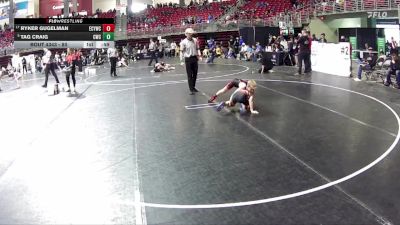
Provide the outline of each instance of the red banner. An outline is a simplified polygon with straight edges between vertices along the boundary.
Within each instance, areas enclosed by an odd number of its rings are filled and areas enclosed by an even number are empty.
[[[46,17],[53,16],[62,15],[62,11],[64,7],[64,0],[40,0],[39,7],[40,17]],[[92,15],[92,0],[77,0],[78,7],[77,5],[78,12],[85,11],[87,11],[88,15]],[[72,12],[72,3],[70,3],[70,12]]]

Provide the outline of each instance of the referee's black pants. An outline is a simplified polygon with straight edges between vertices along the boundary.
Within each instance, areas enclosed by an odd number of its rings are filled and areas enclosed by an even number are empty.
[[[59,84],[60,83],[57,75],[55,71],[55,67],[54,63],[49,63],[51,64],[46,64],[45,71],[45,82],[43,86],[43,87],[47,87],[48,80],[49,76],[50,71],[51,72],[55,79],[57,84]]]
[[[156,51],[150,51],[151,59],[148,65],[151,66],[151,65],[153,61],[154,59],[157,64],[158,62],[157,55]]]
[[[194,92],[197,78],[198,68],[198,60],[197,56],[191,56],[193,57],[185,58],[185,61],[186,69],[188,80],[189,90],[192,92]]]
[[[117,76],[116,71],[117,58],[115,57],[111,57],[109,58],[111,66],[110,74],[112,77],[114,73],[114,76]]]

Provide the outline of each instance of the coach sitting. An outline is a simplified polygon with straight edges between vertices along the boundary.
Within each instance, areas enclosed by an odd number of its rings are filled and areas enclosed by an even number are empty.
[[[387,86],[391,85],[392,83],[391,79],[391,75],[395,75],[396,77],[396,83],[395,87],[399,89],[400,87],[400,61],[399,56],[395,53],[397,52],[393,52],[391,55],[392,58],[389,69],[386,74],[386,81],[384,85]]]
[[[361,62],[358,69],[358,77],[353,80],[357,81],[361,81],[362,70],[363,71],[371,71],[376,64],[377,60],[377,55],[372,52],[372,47],[369,47],[368,50],[368,57]]]

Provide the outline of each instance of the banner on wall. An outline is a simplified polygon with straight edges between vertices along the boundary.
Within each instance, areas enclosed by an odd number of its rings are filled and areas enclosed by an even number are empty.
[[[385,55],[386,52],[386,47],[385,38],[377,38],[377,49],[380,54],[381,50]]]
[[[41,17],[50,17],[54,16],[61,15],[64,7],[64,0],[40,0],[39,5],[39,9]],[[77,11],[80,12],[85,11],[89,13],[90,15],[92,12],[92,0],[77,0]],[[72,10],[72,3],[70,3],[70,13]]]
[[[357,49],[357,37],[352,36],[348,38],[350,39],[349,40],[353,50],[356,49]],[[352,59],[357,59],[358,57],[357,52],[353,51],[352,54]]]
[[[320,43],[313,40],[312,45],[311,54],[312,70],[324,73],[348,77],[351,73],[351,64],[350,43],[346,42],[342,42],[337,44],[333,43]]]
[[[15,17],[18,18],[23,18],[27,16],[28,14],[28,1],[23,1],[21,2],[16,2],[16,12]]]
[[[15,3],[16,17],[20,17],[28,14],[28,0],[24,0],[26,1],[20,1]],[[7,5],[0,6],[0,20],[7,19],[9,18],[9,14],[10,8],[9,4],[5,4]]]
[[[0,20],[7,19],[9,18],[9,11],[10,7],[8,6],[2,6],[4,7],[0,7]]]

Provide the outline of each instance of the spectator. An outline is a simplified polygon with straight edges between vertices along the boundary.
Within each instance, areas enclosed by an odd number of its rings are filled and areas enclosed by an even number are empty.
[[[371,51],[373,51],[372,47],[369,47],[368,50],[368,56],[365,60],[360,63],[358,70],[357,78],[353,79],[356,81],[361,81],[361,79],[362,71],[369,70],[371,70],[376,64],[377,60],[377,56]]]
[[[364,49],[368,51],[369,49],[369,44],[367,43],[364,44]]]
[[[400,60],[398,55],[395,52],[391,54],[392,58],[390,65],[390,67],[386,74],[386,81],[384,85],[387,86],[391,85],[392,83],[391,79],[391,75],[395,75],[396,77],[396,83],[395,87],[399,89],[400,87]]]
[[[246,61],[246,54],[248,46],[247,47],[245,43],[242,43],[242,44],[239,54],[239,60],[245,59]]]
[[[239,41],[239,37],[236,37],[236,39],[234,43],[234,46],[235,54],[238,55],[240,51],[240,46],[242,46],[238,43],[241,43]]]
[[[216,57],[220,58],[222,55],[222,50],[220,45],[217,46],[215,52],[216,50]]]
[[[255,52],[258,56],[262,51],[263,50],[261,45],[258,41],[256,44],[256,50]]]
[[[230,36],[229,42],[228,43],[228,47],[230,47],[234,48],[234,45],[235,41],[233,36]]]
[[[171,53],[169,54],[173,57],[175,57],[176,48],[177,46],[176,42],[173,41],[171,44],[170,49]]]
[[[288,48],[288,43],[285,38],[282,37],[281,40],[280,45],[282,46],[282,50],[287,50]]]
[[[220,43],[220,46],[222,50],[222,54],[223,58],[227,58],[228,52],[228,48],[224,46],[222,40]]]
[[[210,52],[208,47],[207,45],[203,51],[203,58],[208,59],[210,56]]]
[[[213,20],[213,16],[211,14],[208,16],[208,20],[210,24]]]
[[[249,45],[248,52],[248,60],[253,60],[251,61],[256,62],[257,60],[256,53],[255,55],[256,47],[257,46],[253,45],[250,47]]]
[[[312,34],[312,41],[318,41],[318,39],[317,39],[315,34]]]
[[[229,47],[229,48],[227,56],[228,59],[235,58],[236,58],[235,52],[233,48],[234,47]]]
[[[327,39],[325,37],[325,33],[322,33],[320,38],[319,41],[321,43],[327,43]]]
[[[394,39],[394,37],[391,37],[391,41],[389,46],[390,48],[390,54],[394,53],[398,54],[398,44]]]
[[[242,35],[241,37],[240,35],[239,43],[240,47],[244,42]]]

